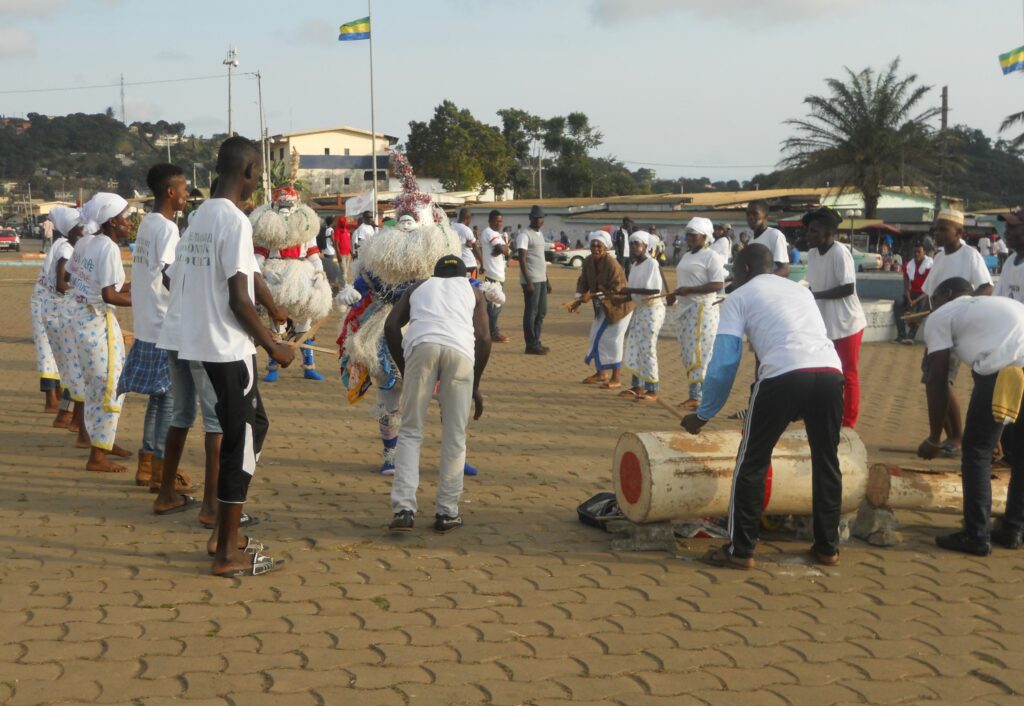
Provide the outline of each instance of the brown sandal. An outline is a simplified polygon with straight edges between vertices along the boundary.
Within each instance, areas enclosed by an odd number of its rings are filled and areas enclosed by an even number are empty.
[[[619,382],[613,382],[607,381],[609,382],[604,382],[601,386],[602,389],[611,390],[620,389],[623,385]]]
[[[625,398],[631,398],[635,400],[639,395],[632,389],[625,389],[618,393],[618,397]]]
[[[607,378],[599,376],[595,374],[596,375],[591,375],[585,378],[581,381],[581,384],[588,385],[593,385],[605,382],[607,381]]]
[[[689,411],[696,411],[700,405],[700,401],[691,398],[679,404],[678,407]]]
[[[720,568],[729,568],[743,570],[749,570],[755,567],[755,561],[752,557],[744,558],[733,556],[728,549],[729,545],[725,545],[710,550],[700,557],[700,561],[709,565]]]

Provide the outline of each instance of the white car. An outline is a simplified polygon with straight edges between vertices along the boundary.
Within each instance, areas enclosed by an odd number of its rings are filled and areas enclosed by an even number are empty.
[[[570,249],[553,253],[552,262],[566,266],[578,269],[582,268],[583,262],[591,253],[590,248],[583,248],[579,249]]]

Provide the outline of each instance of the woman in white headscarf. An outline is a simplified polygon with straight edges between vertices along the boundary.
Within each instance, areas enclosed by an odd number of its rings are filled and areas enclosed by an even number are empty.
[[[53,351],[54,344],[50,341],[45,328],[45,318],[46,310],[52,307],[52,296],[47,286],[46,273],[54,255],[54,251],[52,247],[44,257],[30,300],[30,312],[33,338],[36,354],[36,365],[39,376],[40,391],[44,394],[44,413],[55,413],[59,411],[60,385],[60,377]]]
[[[697,217],[690,220],[685,229],[686,249],[677,266],[676,287],[666,302],[675,308],[680,354],[689,386],[688,399],[680,405],[691,412],[699,407],[702,395],[702,385],[710,360],[719,321],[719,310],[714,304],[718,292],[724,288],[725,274],[725,263],[719,254],[708,247],[708,241],[713,235],[713,225],[709,219]]]
[[[632,374],[631,389],[621,392],[620,396],[633,398],[637,401],[656,401],[659,387],[659,371],[657,353],[658,336],[665,319],[665,300],[661,297],[664,287],[659,264],[651,255],[653,245],[651,236],[643,231],[637,231],[629,236],[630,258],[632,263],[626,288],[619,291],[612,303],[621,303],[632,300],[636,307],[626,338],[624,365]]]
[[[621,266],[613,256],[608,256],[613,247],[611,237],[603,231],[594,231],[589,237],[591,254],[584,261],[576,289],[576,299],[569,307],[570,313],[576,313],[583,304],[594,302],[595,316],[591,327],[587,352],[584,359],[585,364],[595,366],[596,372],[583,380],[583,384],[599,384],[605,389],[617,389],[621,387],[620,374],[623,357],[624,340],[635,306],[632,301],[616,304],[612,302],[612,294],[627,287],[627,279]]]
[[[84,421],[91,443],[91,453],[85,469],[100,472],[126,472],[127,468],[108,459],[109,453],[126,458],[132,454],[114,444],[123,397],[116,389],[125,358],[123,336],[113,307],[131,305],[130,284],[126,280],[118,242],[130,233],[131,223],[127,216],[128,203],[117,194],[97,193],[82,209],[86,235],[77,243],[69,266],[76,348],[84,379],[85,402]]]
[[[71,428],[73,424],[76,431],[80,431],[83,407],[80,403],[76,405],[77,419],[71,408],[73,401],[83,402],[80,386],[82,373],[77,365],[77,356],[73,354],[69,357],[69,346],[73,348],[73,337],[66,335],[74,330],[73,325],[62,326],[61,320],[66,301],[64,293],[68,288],[65,273],[65,269],[73,254],[73,246],[82,232],[80,215],[77,209],[57,205],[50,211],[49,218],[54,224],[56,235],[40,275],[48,294],[43,314],[43,322],[57,368],[63,393],[60,408],[52,425],[59,428]],[[78,390],[78,395],[73,397],[73,390]]]

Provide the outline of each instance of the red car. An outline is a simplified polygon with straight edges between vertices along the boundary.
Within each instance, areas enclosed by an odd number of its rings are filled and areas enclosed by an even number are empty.
[[[20,239],[15,230],[8,228],[0,228],[0,250],[15,251],[15,252],[20,251]]]

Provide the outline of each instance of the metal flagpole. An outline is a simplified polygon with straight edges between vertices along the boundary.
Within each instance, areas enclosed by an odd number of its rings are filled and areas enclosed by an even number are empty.
[[[375,122],[374,87],[373,66],[373,36],[374,32],[372,18],[372,0],[367,0],[368,10],[368,19],[370,27],[369,38],[369,64],[370,86],[371,116],[372,167],[373,182],[372,193],[372,210],[374,225],[376,228],[377,223],[377,152]]]

